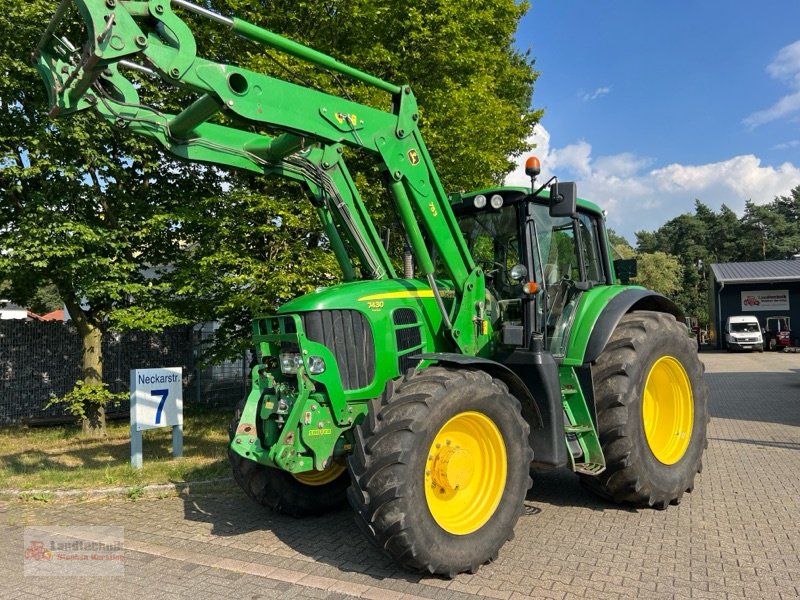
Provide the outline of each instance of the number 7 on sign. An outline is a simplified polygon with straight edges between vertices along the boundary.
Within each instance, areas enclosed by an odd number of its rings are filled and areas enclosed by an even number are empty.
[[[151,396],[160,396],[161,398],[157,408],[155,422],[155,424],[160,424],[161,420],[162,412],[170,389],[156,389],[150,391]]]

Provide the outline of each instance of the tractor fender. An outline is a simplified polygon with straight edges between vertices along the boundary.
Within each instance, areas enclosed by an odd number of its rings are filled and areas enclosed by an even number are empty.
[[[615,329],[624,315],[630,312],[638,310],[646,310],[671,314],[680,322],[684,322],[684,314],[678,306],[666,297],[650,290],[642,289],[627,289],[618,294],[611,299],[603,310],[595,323],[585,351],[583,362],[588,363],[595,361],[604,349]]]
[[[540,429],[543,425],[541,415],[535,399],[528,388],[519,376],[506,366],[490,359],[453,353],[425,353],[414,356],[423,360],[438,362],[443,365],[455,365],[463,367],[477,368],[487,372],[493,377],[504,382],[510,391],[523,405],[523,414],[530,414],[532,419],[529,423],[531,429]]]

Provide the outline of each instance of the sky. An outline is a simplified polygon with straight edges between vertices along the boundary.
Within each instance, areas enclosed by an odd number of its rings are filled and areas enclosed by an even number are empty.
[[[723,203],[741,216],[747,199],[762,205],[800,185],[800,0],[765,0],[759,3],[736,0],[535,0],[517,31],[517,48],[531,53],[540,75],[534,87],[533,107],[545,110],[531,140],[542,163],[541,184],[551,175],[577,182],[579,196],[593,201],[608,211],[607,225],[635,245],[635,231],[653,231],[672,218],[693,210],[697,198],[717,212]],[[508,184],[529,185],[521,160],[518,168],[506,179]]]

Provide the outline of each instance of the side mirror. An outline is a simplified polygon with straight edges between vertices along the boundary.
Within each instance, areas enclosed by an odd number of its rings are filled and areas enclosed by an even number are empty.
[[[614,270],[617,277],[623,285],[628,285],[631,279],[637,276],[638,272],[637,262],[636,259],[618,259],[613,261]]]
[[[574,217],[576,210],[577,186],[575,182],[555,182],[550,189],[549,214],[552,217]]]

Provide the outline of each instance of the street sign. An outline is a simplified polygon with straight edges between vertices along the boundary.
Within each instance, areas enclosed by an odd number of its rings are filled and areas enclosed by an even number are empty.
[[[173,456],[178,457],[182,456],[182,426],[183,422],[182,403],[182,367],[165,368],[135,369],[130,371],[130,380],[131,464],[136,468],[142,468],[142,430],[169,426],[173,428]]]

